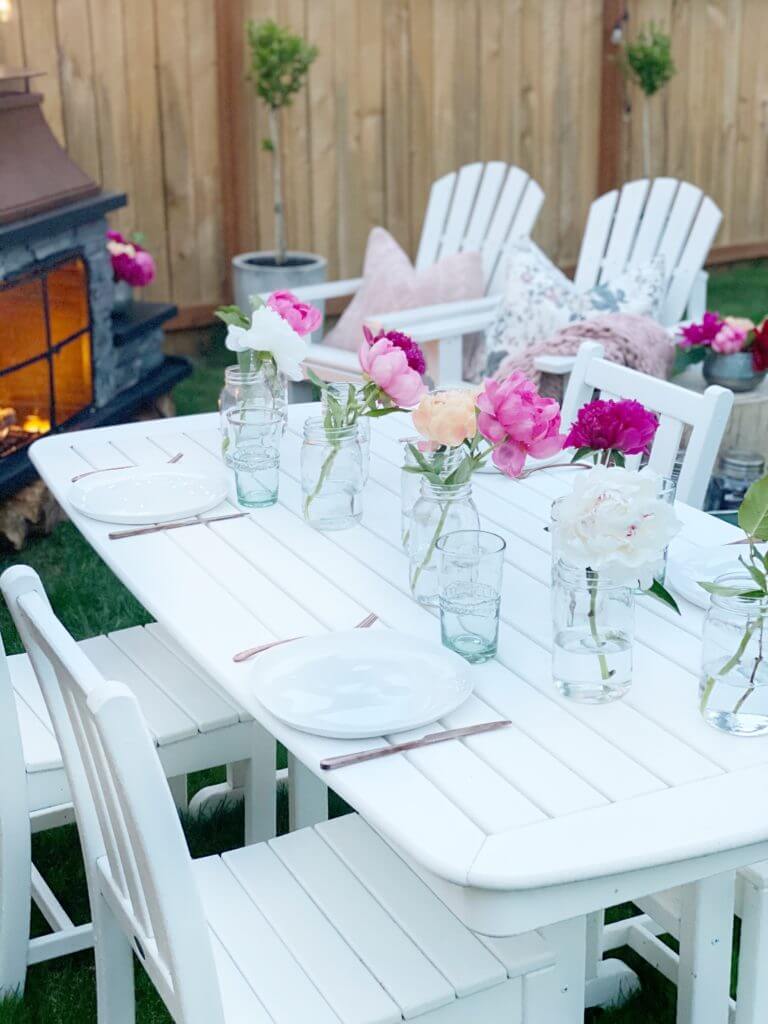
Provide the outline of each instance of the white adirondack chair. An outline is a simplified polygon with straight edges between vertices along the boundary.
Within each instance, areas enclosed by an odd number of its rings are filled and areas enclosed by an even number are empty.
[[[6,657],[0,640],[0,777],[4,781],[0,802],[0,995],[24,988],[26,966],[85,949],[94,944],[92,923],[75,926],[31,860],[30,834],[75,820],[59,745],[28,655]],[[173,641],[157,624],[120,630],[76,645],[81,657],[88,656],[107,674],[120,674],[140,700],[177,806],[186,807],[186,773],[236,761],[235,774],[244,791],[249,842],[274,835],[274,745],[271,739],[260,753],[256,727],[249,714],[226,698],[198,669],[176,651]],[[52,930],[50,934],[29,938],[31,899],[36,903]],[[213,798],[233,795],[222,787]],[[270,792],[267,767],[272,769]]]
[[[558,1020],[558,996],[552,952],[538,932],[505,940],[481,940],[464,927],[394,851],[355,814],[218,856],[191,861],[159,761],[135,696],[122,683],[106,681],[53,615],[35,572],[19,566],[3,575],[2,588],[28,649],[59,741],[73,793],[94,918],[99,1023],[128,1024],[134,1020],[133,953],[137,956],[174,1019],[182,1024],[301,1024],[396,1024],[404,1019],[432,1024],[538,1024]]]
[[[562,422],[564,433],[575,420],[580,408],[597,395],[606,399],[633,398],[658,414],[660,423],[652,445],[648,466],[663,477],[670,475],[680,448],[681,437],[686,426],[690,429],[677,484],[677,499],[694,507],[701,508],[734,400],[733,391],[714,385],[710,386],[702,393],[693,392],[680,386],[616,364],[605,359],[603,346],[594,342],[583,342],[577,354],[562,405]],[[640,456],[631,456],[626,460],[629,468],[639,465]]]
[[[512,240],[530,235],[544,199],[542,188],[524,171],[501,161],[469,164],[440,178],[432,185],[415,263],[417,269],[425,268],[442,258],[460,251],[480,251],[482,255],[486,295],[497,295],[504,285],[504,247]],[[357,378],[360,372],[356,354],[322,345],[312,347],[308,365],[322,376],[332,379]],[[354,295],[362,283],[362,277],[296,289],[298,297],[309,302]],[[452,345],[441,346],[441,361],[453,364],[446,372],[461,372],[461,339]],[[450,310],[453,304],[431,308],[437,310]]]
[[[667,280],[666,298],[659,320],[665,326],[672,327],[685,316],[697,320],[706,310],[707,275],[703,267],[723,215],[715,203],[698,188],[689,183],[670,178],[657,178],[652,182],[646,179],[633,181],[596,199],[591,205],[573,281],[581,289],[586,290],[660,254],[665,257]],[[440,347],[454,352],[462,335],[487,330],[494,322],[498,302],[493,298],[442,307],[437,316],[434,310],[400,312],[379,318],[385,327],[404,330],[421,343],[439,341]],[[574,357],[542,356],[535,363],[544,372],[563,374],[571,371]],[[440,382],[460,380],[452,363],[440,359]]]

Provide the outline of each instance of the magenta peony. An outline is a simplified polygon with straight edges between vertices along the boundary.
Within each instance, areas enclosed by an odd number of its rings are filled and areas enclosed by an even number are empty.
[[[322,322],[322,313],[312,305],[301,301],[290,290],[274,291],[269,297],[265,305],[279,314],[281,318],[287,322],[299,336],[303,337],[315,331]]]
[[[584,448],[594,451],[613,451],[627,456],[648,452],[658,427],[658,417],[635,400],[594,400],[581,408],[565,440],[565,448]]]
[[[555,454],[563,448],[563,438],[560,433],[560,409],[556,400],[541,397],[532,381],[518,370],[502,380],[487,380],[477,398],[479,432],[494,445],[493,462],[505,474],[512,477],[519,476],[523,469],[526,457],[544,458]]]
[[[768,317],[766,317],[759,326],[756,327],[754,333],[754,339],[751,347],[753,367],[756,372],[763,372],[768,370]]]
[[[409,367],[414,370],[421,376],[426,372],[426,363],[421,348],[408,334],[395,330],[386,331],[381,330],[375,334],[365,325],[363,329],[366,340],[371,345],[382,338],[386,338],[405,353]]]
[[[706,312],[700,323],[692,323],[682,328],[680,332],[681,336],[678,343],[683,348],[698,345],[709,345],[724,325],[724,321],[720,314],[713,312]]]
[[[155,276],[156,269],[153,257],[137,243],[127,240],[119,231],[107,231],[107,248],[110,254],[112,268],[115,281],[125,280],[131,287],[143,287],[151,283]]]
[[[419,372],[411,366],[406,350],[386,335],[370,341],[370,331],[365,327],[365,339],[361,345],[358,354],[361,367],[365,375],[377,385],[394,404],[402,408],[411,408],[418,404],[426,389]]]

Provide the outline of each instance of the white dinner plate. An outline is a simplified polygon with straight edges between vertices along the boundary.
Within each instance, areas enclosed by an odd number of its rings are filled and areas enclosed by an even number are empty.
[[[254,693],[267,710],[296,729],[322,736],[345,739],[374,737],[422,727],[455,710],[473,691],[467,663],[458,655],[437,644],[383,628],[350,630],[310,637],[268,650],[254,659],[251,676]]]
[[[699,585],[699,581],[712,582],[719,576],[731,572],[747,572],[737,559],[747,550],[737,545],[726,545],[703,549],[683,542],[675,541],[669,552],[665,581],[673,591],[689,601],[708,610],[710,603],[710,594]]]
[[[133,525],[163,523],[203,513],[221,503],[226,498],[226,487],[223,480],[169,468],[147,468],[133,467],[125,470],[108,471],[84,478],[72,485],[68,496],[73,508],[90,518],[111,523]]]

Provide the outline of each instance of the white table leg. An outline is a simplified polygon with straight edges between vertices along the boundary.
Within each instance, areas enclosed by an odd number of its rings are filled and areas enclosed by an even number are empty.
[[[239,763],[232,768],[232,783],[238,788],[241,783],[244,791],[245,841],[247,845],[273,838],[276,833],[276,778],[275,774],[276,752],[276,740],[258,722],[254,721],[252,737],[251,756],[249,761]],[[244,770],[244,779],[239,779],[234,776]]]
[[[623,1004],[630,996],[640,988],[639,978],[631,968],[618,958],[603,959],[605,926],[604,921],[605,916],[603,910],[586,916],[586,981],[585,1008],[614,1006]]]
[[[728,872],[685,886],[682,894],[677,1014],[677,1024],[729,1024],[729,996],[734,904],[734,873]]]
[[[328,790],[324,783],[301,762],[289,753],[288,758],[289,814],[289,827],[291,831],[301,828],[311,826],[328,819]]]
[[[581,1024],[584,1016],[585,994],[586,924],[586,917],[579,917],[540,929],[541,934],[554,950],[557,958],[555,969],[557,977],[557,989],[559,994],[557,1014],[548,1024]]]
[[[766,957],[768,949],[768,891],[746,872],[738,881],[742,888],[741,937],[735,1020],[736,1024],[759,1024],[768,1020],[768,973],[766,969]]]

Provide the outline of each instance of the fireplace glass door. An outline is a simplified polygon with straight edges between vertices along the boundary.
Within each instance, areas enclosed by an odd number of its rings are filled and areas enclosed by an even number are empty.
[[[39,436],[65,424],[79,413],[91,406],[93,399],[91,328],[86,264],[79,254],[40,264],[28,273],[7,282],[0,281],[0,457],[13,453]]]

